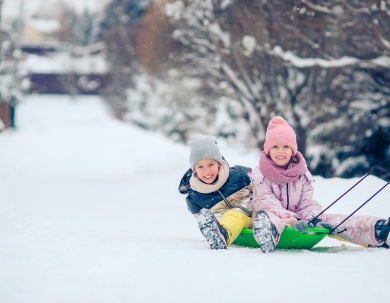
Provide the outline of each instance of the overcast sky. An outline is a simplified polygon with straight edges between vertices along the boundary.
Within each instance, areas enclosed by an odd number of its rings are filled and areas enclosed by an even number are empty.
[[[46,15],[55,15],[59,8],[63,5],[74,8],[77,12],[81,12],[86,9],[87,9],[93,12],[101,10],[106,4],[113,0],[4,0],[2,11],[2,17],[5,19],[9,19],[17,17],[20,15],[20,11],[22,11],[24,17],[28,17],[33,15],[39,13]]]

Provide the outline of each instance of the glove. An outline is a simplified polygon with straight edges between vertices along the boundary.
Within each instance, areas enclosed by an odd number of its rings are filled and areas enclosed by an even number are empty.
[[[305,230],[308,226],[308,221],[304,220],[300,220],[298,221],[294,224],[293,225],[294,230],[300,232],[304,232]]]
[[[315,227],[320,228],[322,228],[329,229],[332,235],[335,235],[337,233],[335,229],[334,231],[334,226],[331,224],[326,222],[320,221],[316,223]]]

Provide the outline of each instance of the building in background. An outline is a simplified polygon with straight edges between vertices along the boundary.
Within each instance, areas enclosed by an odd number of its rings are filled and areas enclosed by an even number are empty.
[[[52,19],[47,19],[31,18],[24,23],[20,38],[20,48],[22,52],[22,64],[29,74],[30,84],[29,93],[50,94],[68,94],[72,95],[83,94],[99,94],[99,92],[108,80],[105,59],[105,45],[101,43],[85,46],[76,46],[70,41],[65,41],[60,37],[64,30],[61,26],[60,20]]]

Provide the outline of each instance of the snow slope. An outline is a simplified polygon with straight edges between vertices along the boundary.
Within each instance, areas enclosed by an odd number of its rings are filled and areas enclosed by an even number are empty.
[[[188,148],[171,142],[159,135],[141,130],[111,118],[101,100],[96,97],[83,97],[72,100],[65,96],[31,96],[17,108],[17,130],[0,133],[0,303],[24,302],[32,303],[73,302],[189,302],[298,302],[389,302],[387,290],[390,251],[383,249],[369,249],[328,239],[312,250],[280,250],[272,254],[263,255],[256,249],[232,247],[225,251],[211,251],[202,237],[191,214],[186,209],[184,197],[177,192],[178,183],[188,166]],[[353,210],[384,184],[379,178],[369,177],[332,210],[347,213]],[[326,179],[316,177],[316,197],[325,207],[358,180]],[[386,188],[358,213],[385,216],[390,216],[390,188]],[[256,165],[258,156],[254,154],[241,155],[221,142],[220,148],[230,164]]]

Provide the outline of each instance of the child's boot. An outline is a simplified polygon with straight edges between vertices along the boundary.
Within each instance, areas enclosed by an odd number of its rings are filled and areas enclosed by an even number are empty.
[[[221,226],[215,217],[210,210],[203,208],[198,214],[197,220],[198,222],[198,226],[200,230],[206,239],[211,249],[227,249],[228,231],[222,226]]]
[[[275,242],[275,237],[277,236],[277,232],[275,226],[271,222],[267,214],[263,211],[259,211],[254,217],[253,226],[253,230],[254,236],[257,241],[258,242],[263,253],[268,253],[274,251],[276,247]]]
[[[375,228],[375,232],[377,240],[381,240],[384,241],[388,248],[390,245],[390,238],[389,234],[390,230],[390,218],[386,220],[380,220],[376,223]]]

